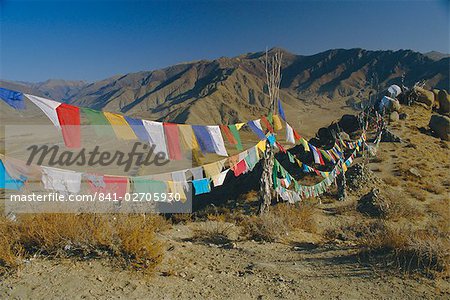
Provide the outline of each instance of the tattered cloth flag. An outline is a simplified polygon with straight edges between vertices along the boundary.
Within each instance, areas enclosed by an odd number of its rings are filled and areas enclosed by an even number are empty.
[[[135,140],[138,138],[137,137],[134,133],[134,132],[127,122],[123,116],[115,113],[105,112],[104,113],[105,116],[112,126],[113,129],[116,135],[119,139],[126,140]]]
[[[237,124],[235,125],[228,125],[228,127],[230,130],[233,136],[236,141],[237,144],[236,145],[237,150],[242,151],[243,149],[243,148],[239,133],[239,129],[243,126],[241,125],[238,129],[238,125]]]
[[[169,153],[169,159],[172,160],[181,160],[182,158],[180,143],[179,133],[177,124],[171,123],[163,123],[164,130],[166,138],[167,145]]]
[[[27,178],[25,177],[19,178],[21,179],[16,179],[11,176],[10,175],[5,168],[5,167],[2,160],[0,160],[0,188],[7,189],[16,190],[20,190],[24,184]]]
[[[103,176],[103,178],[105,185],[105,187],[103,187],[97,188],[99,193],[100,192],[106,194],[108,194],[116,199],[121,200],[119,199],[124,199],[125,195],[130,191],[130,183],[128,177],[124,176],[112,176],[107,175]]]
[[[263,131],[260,122],[259,118],[258,120],[252,121],[250,121],[247,123],[248,125],[252,130],[259,138],[261,140],[266,139],[266,136]]]
[[[212,179],[214,187],[215,187],[223,185],[225,179],[230,169],[227,169],[225,170],[219,174],[214,176]]]
[[[309,144],[310,149],[312,149],[313,154],[315,163],[322,165],[324,165],[325,164],[323,160],[322,156],[315,146]]]
[[[187,199],[184,189],[183,184],[184,183],[180,182],[168,181],[167,183],[169,192],[172,193],[174,198],[176,198],[176,196],[174,196],[178,194],[180,198],[179,199],[184,203]]]
[[[278,99],[278,111],[281,118],[286,122],[286,118],[285,113],[283,109],[282,104],[280,99]]]
[[[187,170],[181,170],[179,171],[175,171],[171,173],[172,181],[177,182],[183,182],[183,185],[186,191],[189,187],[187,182],[186,173]]]
[[[300,141],[304,148],[305,152],[310,152],[309,143],[303,138],[301,138]]]
[[[162,123],[153,121],[143,120],[143,123],[148,135],[150,139],[150,143],[155,146],[154,147],[154,154],[160,153],[164,154],[166,159],[170,159],[169,158],[166,145],[164,132],[163,125]]]
[[[221,156],[228,156],[228,154],[226,150],[221,132],[219,126],[215,125],[216,126],[206,126],[207,129],[212,139],[215,152],[217,154]]]
[[[78,107],[66,104],[67,103],[61,103],[56,109],[58,117],[59,123],[61,125],[63,138],[66,146],[70,148],[77,148],[81,147],[81,141],[80,118],[80,112]]]
[[[237,142],[232,133],[227,125],[220,125],[220,128],[223,132],[228,141],[231,145],[237,145]]]
[[[149,137],[145,128],[143,124],[142,120],[124,116],[125,119],[128,123],[134,132],[138,139],[142,141],[147,142],[149,141]]]
[[[274,129],[276,131],[281,130],[283,128],[282,123],[279,116],[277,115],[273,115],[273,119]]]
[[[77,172],[69,170],[65,170],[42,166],[42,181],[46,189],[51,190],[58,191],[62,193],[71,193],[76,194],[80,192],[82,173]]]
[[[253,169],[259,160],[258,149],[256,146],[251,148],[250,148],[246,157],[245,158],[249,170],[253,170]]]
[[[194,180],[192,182],[195,192],[195,195],[201,195],[199,194],[209,193],[211,190],[210,184],[210,180],[206,178],[202,179],[196,180]]]
[[[273,127],[272,126],[265,116],[264,115],[261,119],[261,121],[262,121],[269,132],[273,133],[274,131]]]
[[[247,163],[246,163],[245,159],[240,161],[233,167],[234,175],[237,177],[246,172],[248,169]]]
[[[190,150],[199,151],[200,149],[199,145],[196,138],[192,128],[191,125],[183,124],[179,124],[178,127],[181,142],[182,146],[185,150]]]
[[[295,129],[293,131],[294,137],[296,141],[302,139],[302,138]]]
[[[28,98],[43,111],[52,122],[55,126],[60,127],[60,126],[56,109],[61,103],[48,99],[40,97],[27,94],[24,95]]]
[[[98,111],[87,108],[82,107],[81,110],[88,120],[90,126],[91,125],[92,125],[97,136],[112,137],[114,136],[114,133],[108,121],[101,111]]]
[[[22,110],[26,108],[25,102],[23,98],[23,94],[20,92],[15,91],[3,88],[0,88],[0,98],[4,101],[10,106],[18,110]]]
[[[141,177],[132,177],[133,188],[133,192],[138,193],[147,193],[152,194],[151,196],[153,197],[153,194],[159,194],[167,193],[167,186],[165,182],[161,181],[148,179]]]
[[[221,160],[223,161],[220,161],[208,164],[203,165],[203,168],[205,172],[206,176],[206,177],[211,178],[218,174],[220,174],[224,166],[225,160]]]
[[[193,125],[192,128],[201,150],[204,153],[215,153],[214,143],[212,138],[208,130],[205,126],[195,125]]]
[[[295,142],[294,133],[292,128],[286,121],[286,142],[293,144],[295,144]]]

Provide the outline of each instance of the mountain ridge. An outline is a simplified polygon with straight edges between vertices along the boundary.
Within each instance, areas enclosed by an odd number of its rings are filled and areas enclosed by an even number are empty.
[[[222,57],[212,60],[200,60],[178,64],[161,69],[118,75],[94,82],[51,80],[42,83],[26,84],[0,80],[0,86],[30,92],[56,100],[96,109],[123,113],[128,115],[182,123],[226,122],[234,122],[259,116],[267,111],[268,99],[265,87],[264,59],[265,51],[247,53],[232,57]],[[391,84],[402,84],[402,75],[406,86],[423,79],[431,87],[449,89],[449,57],[436,61],[423,54],[409,50],[384,50],[372,51],[359,48],[347,49],[332,49],[312,55],[298,55],[281,48],[269,49],[269,55],[278,50],[283,53],[281,96],[286,105],[296,109],[304,109],[311,104],[325,106],[331,102],[336,102],[343,106],[352,106],[365,99],[372,89],[369,81],[378,81],[380,88],[385,88]]]

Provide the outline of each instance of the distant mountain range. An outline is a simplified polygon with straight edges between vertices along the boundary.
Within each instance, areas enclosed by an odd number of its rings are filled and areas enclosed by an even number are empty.
[[[234,122],[260,116],[267,111],[268,99],[264,82],[264,52],[244,54],[233,58],[222,57],[211,61],[204,60],[176,65],[159,70],[138,72],[115,76],[99,81],[91,83],[80,81],[49,80],[42,83],[35,83],[0,81],[0,86],[47,97],[55,100],[92,108],[152,119],[188,123]],[[389,51],[371,51],[360,49],[335,49],[308,56],[292,54],[282,49],[273,49],[269,52],[279,51],[283,52],[281,98],[288,106],[296,108],[310,104],[325,105],[330,102],[339,102],[344,106],[353,105],[366,98],[371,90],[370,82],[377,82],[382,89],[392,84],[401,84],[403,75],[405,85],[411,85],[420,80],[425,80],[428,86],[449,90],[449,56],[433,52],[423,54],[409,50]]]

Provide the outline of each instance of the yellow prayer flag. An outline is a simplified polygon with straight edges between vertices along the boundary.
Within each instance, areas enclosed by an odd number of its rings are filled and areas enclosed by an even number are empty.
[[[200,148],[194,133],[191,126],[192,125],[180,124],[179,123],[178,127],[180,135],[180,139],[183,146],[186,150],[199,150]]]
[[[111,125],[117,137],[124,140],[136,140],[138,139],[134,132],[127,122],[123,116],[118,114],[107,112],[103,112],[104,115]]]
[[[186,195],[183,188],[183,183],[181,182],[166,181],[169,188],[169,190],[173,195],[174,200],[176,197],[175,193],[180,195],[180,200],[184,203],[187,199]]]
[[[273,120],[274,130],[277,131],[282,129],[283,128],[281,120],[279,116],[277,115],[273,115]]]
[[[239,130],[243,127],[244,124],[245,126],[245,123],[244,123],[236,123],[235,125],[238,131]]]
[[[257,144],[257,148],[261,150],[264,153],[266,149],[266,140],[262,140]]]
[[[306,152],[309,152],[310,151],[309,146],[307,142],[304,138],[301,138],[300,141],[302,145],[303,145]]]

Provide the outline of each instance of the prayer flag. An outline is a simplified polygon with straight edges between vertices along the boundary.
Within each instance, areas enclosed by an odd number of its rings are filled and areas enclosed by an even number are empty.
[[[239,131],[240,126],[239,129],[237,124],[235,125],[228,125],[228,127],[230,130],[233,136],[236,141],[237,144],[236,145],[237,150],[242,151],[243,149],[242,143],[240,138]]]
[[[125,119],[139,140],[146,142],[150,141],[149,140],[149,137],[145,128],[143,124],[142,120],[124,116]]]
[[[24,95],[28,98],[45,113],[55,126],[60,127],[60,126],[57,113],[56,112],[56,108],[62,103],[48,99],[40,97],[27,94]]]
[[[3,88],[0,88],[0,98],[13,108],[18,110],[22,110],[26,108],[25,102],[23,98],[23,94],[20,92],[15,91]]]
[[[182,158],[181,150],[180,145],[179,133],[177,124],[171,123],[163,123],[163,126],[166,138],[167,146],[169,154],[169,159],[174,160],[181,160]]]
[[[150,143],[154,145],[155,145],[154,151],[155,155],[156,153],[160,153],[164,154],[166,159],[170,159],[167,152],[167,148],[165,140],[164,130],[163,125],[161,122],[157,122],[153,121],[143,120],[143,123],[148,135],[150,139]]]
[[[112,126],[113,129],[116,135],[119,139],[128,140],[136,140],[137,138],[132,129],[126,121],[124,117],[121,115],[115,113],[105,112],[104,113],[104,114],[106,118]]]
[[[80,117],[80,112],[78,107],[70,105],[65,103],[61,103],[56,109],[58,117],[59,123],[61,125],[63,138],[66,146],[70,148],[79,148],[81,145]]]

